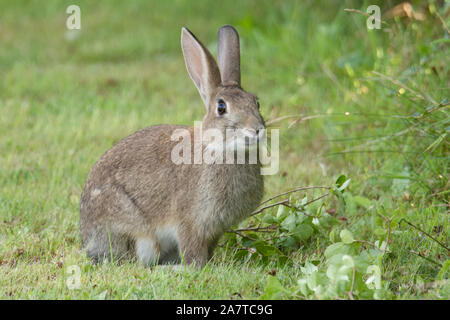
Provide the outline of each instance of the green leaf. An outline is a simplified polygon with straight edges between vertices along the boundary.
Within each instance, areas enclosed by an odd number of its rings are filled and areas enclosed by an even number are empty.
[[[300,267],[301,271],[306,275],[309,275],[318,270],[318,267],[313,264],[309,262],[306,262],[304,266],[305,267]]]
[[[242,241],[243,246],[248,247],[246,248],[252,247],[254,242],[256,241],[254,240],[244,238]]]
[[[300,206],[304,207],[303,206],[308,202],[308,199],[306,195],[301,201],[299,205]]]
[[[107,296],[108,292],[108,290],[106,290],[102,292],[94,297],[94,300],[105,300]]]
[[[267,223],[268,224],[272,224],[277,222],[277,221],[273,215],[271,214],[266,214],[263,218],[263,222]]]
[[[343,243],[348,244],[355,242],[352,234],[349,230],[345,229],[340,232],[340,237]]]
[[[300,241],[302,241],[306,240],[311,237],[311,236],[314,232],[314,230],[311,225],[304,223],[301,224],[296,226],[294,230],[292,232],[295,237]]]
[[[450,268],[450,260],[448,259],[447,259],[444,264],[444,265],[439,272],[436,278],[436,280],[440,280],[447,279],[446,275],[448,272]]]
[[[297,218],[295,214],[290,214],[281,224],[281,226],[285,229],[286,229],[291,232],[295,229],[297,221]]]
[[[336,282],[339,281],[349,281],[350,279],[348,273],[347,275],[348,272],[343,272],[343,271],[339,265],[338,265],[333,264],[328,267],[326,274],[328,278]],[[343,270],[345,271],[347,269]]]
[[[340,175],[337,179],[335,183],[338,188],[342,186],[342,185],[347,179],[345,175]]]
[[[367,269],[370,264],[370,262],[365,252],[364,252],[359,255],[354,257],[353,258],[355,265],[356,270],[360,273],[362,274],[366,272]]]
[[[282,266],[286,265],[287,263],[291,264],[292,261],[291,260],[289,257],[283,254],[281,254],[278,258],[278,264]]]
[[[388,231],[383,228],[377,227],[379,228],[375,228],[374,233],[378,238],[384,238],[387,232]]]
[[[329,234],[329,241],[333,243],[335,242],[336,238],[336,233],[334,229],[332,229]]]
[[[352,268],[356,265],[355,264],[353,257],[349,255],[344,255],[342,258],[342,263],[348,268]]]
[[[442,38],[435,40],[430,43],[432,44],[446,43],[450,43],[450,39],[446,38]]]
[[[285,214],[286,213],[286,209],[285,206],[281,205],[279,207],[278,205],[277,216],[276,214],[277,219],[278,219],[282,218]]]
[[[320,284],[319,272],[315,271],[314,271],[307,277],[306,282],[307,280],[307,285],[310,290],[315,291],[316,289]]]
[[[359,195],[355,196],[354,196],[353,200],[357,205],[366,209],[368,209],[372,204],[371,200],[362,196],[357,196]]]
[[[308,296],[309,292],[309,291],[307,283],[307,279],[306,278],[302,278],[300,279],[299,279],[297,283],[298,283],[300,290],[300,291],[304,296]]]
[[[378,265],[370,265],[367,269],[366,274],[370,275],[366,281],[365,282],[366,284],[369,289],[381,289],[381,271]]]
[[[341,242],[337,242],[327,247],[324,253],[324,254],[326,258],[329,258],[337,254],[342,253],[345,247],[345,244]]]
[[[253,244],[253,246],[257,251],[259,253],[264,256],[265,256],[269,257],[277,254],[281,254],[281,252],[276,248],[272,246],[267,242],[263,241],[255,241]]]
[[[273,276],[269,276],[264,292],[260,299],[264,300],[269,299],[274,300],[279,299],[283,296],[281,295],[286,291],[285,289],[277,278]]]
[[[319,222],[320,226],[325,227],[325,228],[330,227],[339,223],[339,221],[335,218],[327,213],[325,213],[319,218]]]
[[[288,236],[283,239],[281,243],[283,247],[291,248],[295,248],[296,247],[298,242],[297,239],[293,236]]]
[[[234,258],[235,260],[239,260],[243,259],[248,256],[249,252],[246,250],[239,250],[234,254]]]
[[[303,212],[296,212],[295,214],[296,220],[296,224],[300,224],[304,222],[304,221],[308,219],[308,215],[307,217]]]
[[[352,179],[349,179],[345,181],[338,189],[340,191],[344,191],[342,190],[346,189],[349,184],[351,180]]]
[[[349,254],[351,255],[356,251],[351,245],[345,244],[342,242],[338,242],[333,244],[328,247],[327,248],[324,253],[325,257],[328,259],[334,256],[335,255],[342,255]]]

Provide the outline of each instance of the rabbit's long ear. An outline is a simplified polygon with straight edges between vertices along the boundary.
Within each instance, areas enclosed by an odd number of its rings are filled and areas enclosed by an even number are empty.
[[[224,25],[219,29],[218,34],[218,61],[222,79],[222,85],[236,85],[240,86],[241,79],[240,66],[240,49],[239,36],[236,30],[232,26],[228,25]]]
[[[182,27],[181,40],[181,44],[185,62],[188,73],[196,86],[203,100],[206,107],[208,108],[211,97],[214,91],[220,84],[220,73],[217,65],[212,55],[204,46],[188,29]]]

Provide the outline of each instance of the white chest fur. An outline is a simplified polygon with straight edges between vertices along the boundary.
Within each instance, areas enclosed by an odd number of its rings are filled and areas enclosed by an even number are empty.
[[[179,259],[179,244],[178,231],[176,226],[165,226],[158,229],[153,236],[140,237],[136,241],[136,254],[139,261],[145,265],[152,265],[159,261],[164,263],[177,262]]]

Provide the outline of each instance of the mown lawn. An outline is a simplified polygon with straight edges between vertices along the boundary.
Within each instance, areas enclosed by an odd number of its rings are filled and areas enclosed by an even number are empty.
[[[446,299],[450,297],[448,204],[449,128],[449,3],[441,1],[413,1],[414,16],[385,18],[381,30],[367,30],[364,15],[343,10],[348,7],[365,12],[368,5],[378,3],[384,14],[401,1],[289,1],[215,1],[116,1],[76,1],[81,9],[82,28],[80,33],[66,30],[66,8],[74,1],[0,1],[0,299],[243,299],[270,298],[315,299],[351,298]],[[174,270],[168,267],[145,268],[134,263],[91,265],[81,249],[79,230],[79,199],[90,168],[105,151],[122,138],[145,126],[163,123],[190,124],[203,118],[204,106],[186,72],[180,46],[180,28],[185,25],[216,55],[216,32],[224,24],[234,24],[241,36],[243,88],[259,96],[263,118],[280,131],[280,168],[278,174],[266,177],[265,199],[296,187],[333,186],[330,195],[305,206],[309,201],[326,193],[322,188],[289,194],[299,210],[276,206],[242,223],[239,228],[275,226],[273,233],[245,231],[225,235],[211,262],[202,270]],[[71,265],[81,270],[80,288],[69,289]]]

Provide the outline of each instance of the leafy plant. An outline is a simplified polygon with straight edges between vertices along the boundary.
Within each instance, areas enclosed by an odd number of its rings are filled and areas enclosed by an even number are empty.
[[[315,199],[309,200],[307,196],[297,200],[292,195],[283,201],[275,202],[275,206],[270,205],[264,208],[270,209],[278,206],[276,213],[270,211],[264,214],[263,218],[259,218],[250,226],[230,231],[227,239],[227,243],[233,245],[239,244],[239,248],[235,254],[235,259],[250,259],[265,264],[272,262],[283,264],[292,262],[289,258],[289,254],[293,253],[301,246],[312,239],[314,235],[325,233],[333,226],[339,223],[337,219],[325,211],[326,204],[323,199],[328,196],[335,196],[339,201],[345,202],[342,195],[344,191],[348,186],[351,181],[342,174],[333,186],[328,188],[329,192]],[[277,199],[277,195],[270,200]],[[265,211],[257,210],[258,213]],[[317,204],[322,199],[322,203]],[[286,195],[284,193],[278,196]],[[240,239],[235,237],[240,236]]]
[[[384,299],[393,296],[388,288],[390,283],[382,281],[381,268],[381,261],[387,245],[384,243],[379,247],[361,250],[362,243],[354,240],[352,234],[349,230],[345,229],[340,232],[341,241],[329,245],[324,252],[325,262],[319,266],[309,262],[300,267],[301,275],[297,282],[297,285],[288,289],[284,288],[279,281],[275,280],[273,277],[269,279],[262,298],[275,298],[283,294],[289,295],[293,297],[324,299],[354,298],[365,299]]]

